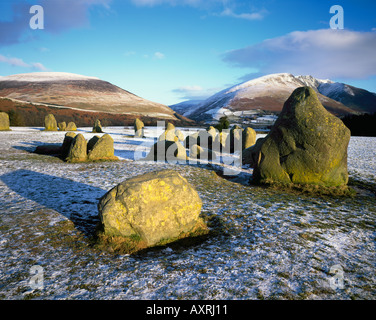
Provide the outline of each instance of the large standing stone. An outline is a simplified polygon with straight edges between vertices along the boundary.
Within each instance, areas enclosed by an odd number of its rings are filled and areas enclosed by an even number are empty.
[[[198,230],[203,234],[208,232],[205,224],[199,216],[202,206],[202,202],[196,190],[188,183],[186,179],[171,169],[158,172],[152,172],[126,180],[115,187],[102,197],[98,205],[99,215],[103,225],[105,234],[111,236],[120,236],[128,238],[143,244],[144,247],[148,247],[168,243],[189,235]]]
[[[328,186],[342,186],[348,183],[347,158],[347,150],[350,138],[350,131],[341,120],[327,111],[319,101],[314,90],[308,87],[302,87],[295,90],[286,102],[278,119],[265,139],[258,143],[251,154],[255,167],[253,175],[254,181],[259,183],[278,182],[285,184],[310,184]]]
[[[94,145],[90,151],[88,153],[88,158],[90,161],[105,160],[118,160],[118,158],[114,156],[114,141],[112,137],[108,134],[104,134]]]
[[[10,129],[10,123],[9,116],[8,114],[4,112],[0,112],[0,131],[9,131]]]
[[[141,120],[137,118],[134,123],[135,137],[143,137],[144,135],[144,124]]]
[[[66,161],[74,163],[77,162],[82,162],[87,161],[87,142],[83,135],[81,134],[77,134],[71,144]]]
[[[45,127],[45,131],[57,131],[57,122],[53,114],[49,114],[45,116],[45,122],[44,120]]]

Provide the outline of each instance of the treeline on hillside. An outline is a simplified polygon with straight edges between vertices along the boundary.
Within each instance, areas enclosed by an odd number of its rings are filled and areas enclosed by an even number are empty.
[[[376,113],[372,114],[352,115],[345,116],[342,120],[346,126],[350,129],[352,137],[353,136],[376,136]]]
[[[47,114],[53,114],[58,122],[64,121],[67,123],[73,121],[78,127],[92,127],[96,119],[99,119],[103,127],[110,126],[133,126],[135,118],[139,118],[144,122],[145,126],[156,126],[159,119],[153,117],[125,114],[116,114],[101,112],[92,112],[83,110],[79,110],[67,108],[51,107],[43,105],[39,105],[30,103],[17,103],[5,98],[0,98],[0,112],[4,112],[8,113],[10,120],[10,126],[29,126],[44,127],[44,119]],[[195,122],[180,115],[176,114],[177,120],[164,120],[172,123],[177,126],[191,126],[195,125]]]

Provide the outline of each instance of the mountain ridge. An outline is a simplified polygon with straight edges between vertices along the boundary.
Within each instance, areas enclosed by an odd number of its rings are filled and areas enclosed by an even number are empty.
[[[273,113],[277,113],[281,111],[284,103],[296,87],[305,86],[311,87],[316,91],[321,102],[326,108],[330,112],[338,116],[343,116],[349,114],[356,114],[376,111],[376,94],[371,93],[363,89],[356,88],[345,84],[341,84],[328,79],[326,80],[318,79],[311,76],[297,76],[287,73],[281,73],[277,74],[272,74],[247,81],[225,89],[215,94],[199,104],[194,106],[187,110],[180,109],[180,113],[197,121],[203,119],[207,122],[217,120],[223,115],[231,113],[250,112],[254,110],[260,110]],[[366,97],[361,102],[358,95],[353,94],[355,89]],[[366,102],[371,100],[371,104]],[[338,100],[342,100],[347,104]],[[171,108],[175,108],[174,104]]]

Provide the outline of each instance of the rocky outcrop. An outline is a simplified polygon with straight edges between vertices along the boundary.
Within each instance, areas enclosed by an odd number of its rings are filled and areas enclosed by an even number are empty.
[[[193,186],[188,183],[186,179],[176,172],[171,170],[162,171],[149,173],[126,180],[112,189],[101,198],[98,205],[99,215],[103,226],[104,234],[113,237],[122,237],[129,240],[133,250],[169,243],[188,236],[207,233],[208,229],[200,216],[202,201]]]
[[[303,185],[310,184],[332,187],[343,186],[348,183],[347,158],[347,150],[350,138],[350,132],[340,119],[328,112],[319,101],[315,91],[308,87],[302,87],[295,90],[286,102],[278,119],[267,136],[246,152],[250,163],[254,166],[253,180],[257,183],[266,183],[299,184]]]
[[[74,138],[72,142],[66,159],[67,161],[72,163],[83,162],[87,161],[87,142],[83,135],[81,134],[77,134]]]

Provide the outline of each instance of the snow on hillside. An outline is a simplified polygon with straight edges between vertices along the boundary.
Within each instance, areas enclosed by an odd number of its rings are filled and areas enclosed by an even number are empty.
[[[36,82],[60,81],[75,80],[99,80],[99,78],[94,77],[90,77],[76,74],[61,72],[39,72],[35,73],[31,73],[11,75],[9,76],[0,77],[0,81],[15,81]]]

